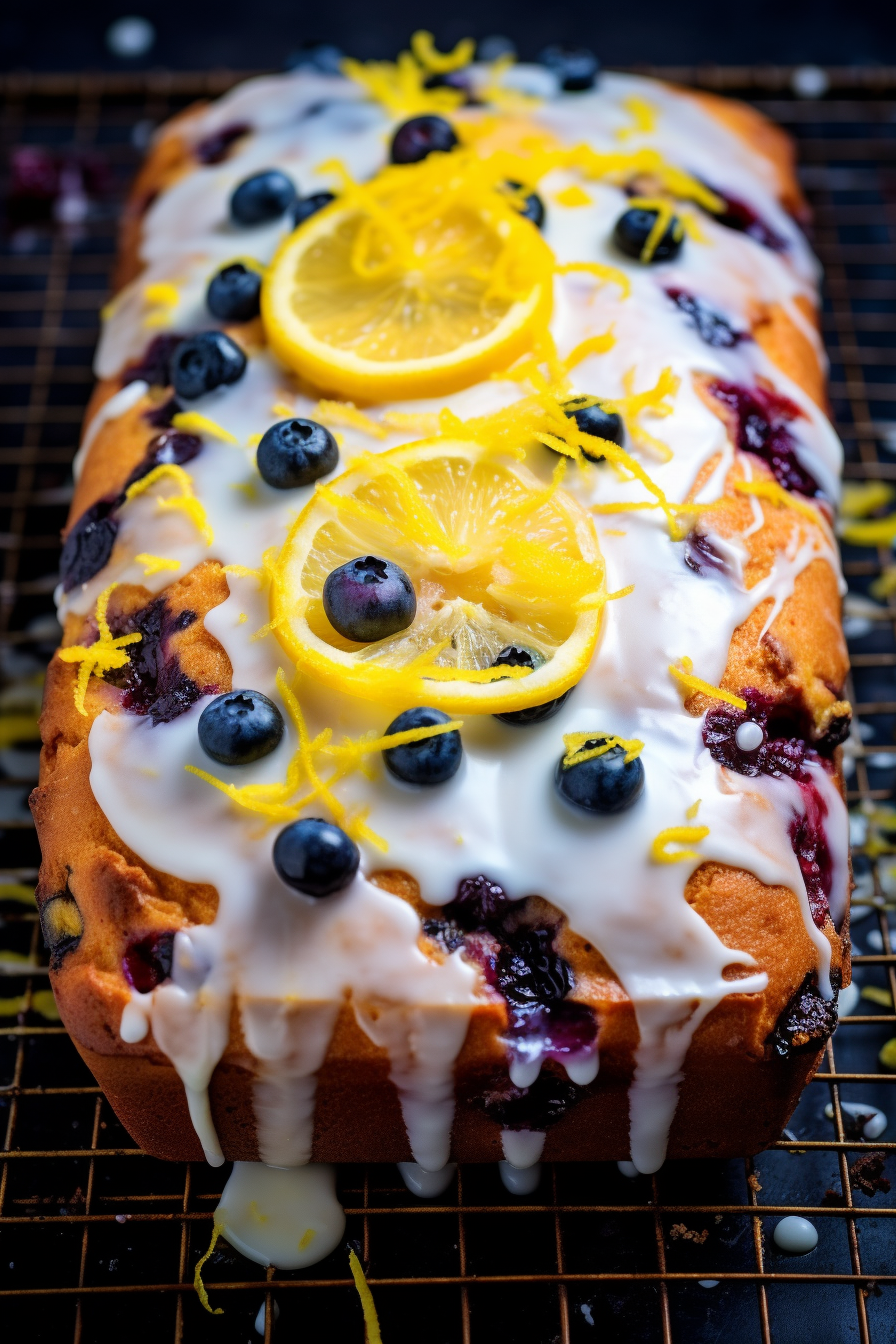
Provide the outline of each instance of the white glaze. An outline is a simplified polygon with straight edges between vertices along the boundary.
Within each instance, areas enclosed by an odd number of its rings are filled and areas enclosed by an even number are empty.
[[[255,1319],[254,1327],[257,1334],[264,1336],[266,1325],[266,1303],[262,1302]],[[272,1307],[272,1326],[279,1319],[280,1313],[279,1305],[275,1299],[271,1299]]]
[[[840,1102],[841,1109],[855,1119],[868,1117],[862,1127],[862,1135],[866,1140],[873,1141],[882,1135],[888,1126],[888,1118],[885,1113],[872,1105],[855,1102]],[[825,1116],[833,1121],[834,1115],[833,1104],[829,1103],[825,1106]]]
[[[421,1198],[433,1198],[443,1193],[452,1184],[457,1168],[457,1163],[448,1163],[438,1171],[428,1171],[415,1162],[401,1162],[396,1165],[407,1190]]]
[[[735,735],[737,747],[743,752],[754,752],[762,745],[765,735],[760,725],[752,721],[745,721],[739,725]]]
[[[258,1163],[235,1162],[215,1213],[215,1224],[221,1227],[222,1234],[233,1247],[255,1263],[287,1271],[300,1269],[319,1262],[339,1245],[345,1231],[345,1214],[335,1195],[335,1169],[327,1165],[313,1164],[291,1169],[278,1168]]]
[[[702,859],[717,859],[796,892],[817,953],[821,990],[829,996],[829,945],[814,925],[789,837],[790,818],[804,808],[799,788],[785,780],[747,779],[717,767],[702,746],[699,721],[686,715],[667,664],[688,655],[699,677],[718,683],[733,631],[768,597],[767,631],[806,566],[819,556],[837,568],[829,539],[797,522],[771,572],[749,591],[743,579],[744,539],[763,524],[755,498],[751,524],[741,538],[712,537],[729,573],[699,576],[685,567],[660,518],[644,512],[599,519],[610,591],[635,581],[632,595],[608,606],[599,648],[586,676],[557,718],[523,732],[488,719],[464,723],[464,767],[445,788],[415,794],[382,777],[351,776],[343,786],[344,801],[370,808],[369,824],[390,842],[387,859],[365,847],[362,875],[385,865],[413,873],[429,903],[450,901],[460,877],[484,871],[516,897],[535,892],[548,897],[607,958],[634,1003],[641,1038],[630,1095],[633,1164],[646,1173],[661,1165],[688,1046],[697,1026],[728,992],[760,992],[767,979],[741,951],[725,947],[682,897],[686,881]],[[458,953],[439,966],[418,950],[419,920],[410,907],[359,877],[347,892],[317,905],[287,892],[271,870],[269,830],[182,769],[187,762],[206,767],[194,733],[203,702],[169,726],[103,713],[91,731],[92,789],[118,835],[152,867],[217,887],[221,905],[215,924],[176,940],[174,978],[151,996],[152,1034],[184,1078],[195,1124],[210,1160],[221,1160],[204,1090],[228,1039],[230,1002],[236,995],[248,1046],[258,1062],[254,1109],[263,1159],[288,1167],[309,1161],[316,1076],[346,995],[363,1030],[387,1052],[415,1159],[428,1172],[445,1168],[454,1106],[452,1071],[478,991],[476,974]],[[618,343],[575,370],[576,387],[618,397],[630,369],[638,389],[651,386],[666,365],[682,379],[671,417],[647,423],[673,450],[670,462],[644,464],[670,499],[684,499],[704,463],[720,458],[699,499],[714,499],[734,455],[721,424],[693,390],[695,371],[744,383],[765,377],[804,411],[794,428],[801,458],[833,498],[841,451],[825,416],[750,342],[728,351],[708,348],[664,295],[662,287],[681,285],[746,329],[756,304],[779,302],[816,343],[794,299],[813,294],[818,269],[799,232],[777,203],[768,162],[672,90],[635,77],[606,75],[598,92],[546,102],[533,117],[567,143],[618,151],[616,133],[631,122],[622,100],[636,94],[658,107],[657,130],[633,139],[751,203],[790,244],[782,255],[700,216],[705,243],[689,240],[679,262],[656,270],[620,258],[606,241],[625,198],[618,187],[588,181],[589,206],[572,210],[555,202],[572,173],[553,173],[539,186],[549,207],[545,236],[560,261],[589,260],[621,267],[631,278],[632,298],[579,273],[556,278],[553,331],[560,353],[612,325]],[[286,225],[235,231],[226,221],[229,192],[248,173],[275,164],[294,174],[304,193],[332,185],[314,166],[336,154],[362,179],[380,167],[394,122],[344,80],[303,73],[249,82],[197,116],[187,132],[196,140],[244,118],[256,128],[222,165],[196,169],[159,197],[147,213],[141,247],[146,270],[116,301],[97,356],[97,373],[111,375],[148,343],[146,284],[173,281],[180,291],[168,325],[184,333],[207,326],[203,293],[212,271],[235,254],[269,260]],[[171,571],[146,577],[133,556],[144,551],[178,560],[183,574],[205,557],[256,568],[266,547],[280,544],[309,491],[276,492],[260,482],[247,448],[209,440],[188,470],[215,534],[209,549],[185,517],[158,511],[157,498],[173,491],[165,481],[125,506],[111,563],[61,606],[85,614],[112,579],[164,589]],[[646,796],[632,811],[613,819],[583,819],[560,804],[550,784],[563,733],[587,728],[645,740]],[[273,676],[286,657],[273,638],[249,642],[269,616],[255,580],[230,576],[231,595],[205,622],[231,658],[234,682],[276,696]],[[268,356],[253,357],[241,382],[192,404],[245,444],[278,418],[272,404],[286,399],[298,415],[314,410]],[[298,689],[311,733],[383,731],[391,715],[304,684]],[[699,822],[710,827],[698,860],[659,866],[648,857],[657,832],[681,824],[699,798]],[[565,485],[585,504],[642,499],[643,493],[605,467],[570,471]],[[846,909],[845,809],[831,782],[818,770],[836,876],[831,913]],[[461,418],[495,409],[519,396],[517,385],[490,381],[446,399]],[[277,752],[250,768],[214,772],[239,784],[280,780],[296,743],[290,728]],[[342,467],[360,450],[388,448],[413,436],[395,433],[379,444],[349,429],[343,434]],[[535,1081],[543,1059],[537,1048],[510,1058],[511,1077],[519,1087]],[[597,1051],[565,1064],[573,1081],[587,1083],[597,1074]],[[437,412],[445,402],[437,398],[380,408]],[[107,419],[133,403],[127,388],[103,408]],[[530,464],[547,479],[552,464],[547,453]],[[139,1010],[131,1000],[125,1031],[136,1032]],[[545,72],[520,69],[515,80],[545,79]],[[737,965],[745,978],[724,978]]]
[[[630,1161],[617,1161],[617,1167],[621,1175],[629,1179],[633,1179],[641,1174],[636,1166]]]
[[[536,1164],[540,1159],[544,1146],[546,1133],[534,1130],[518,1130],[502,1129],[502,1146],[505,1160],[516,1169],[526,1169]]]
[[[530,1195],[537,1189],[541,1179],[542,1170],[539,1162],[520,1168],[506,1160],[501,1160],[498,1165],[501,1182],[510,1193],[519,1197]]]
[[[774,1228],[774,1242],[780,1249],[793,1254],[802,1255],[814,1250],[818,1242],[818,1232],[810,1221],[800,1216],[792,1215],[780,1220]]]

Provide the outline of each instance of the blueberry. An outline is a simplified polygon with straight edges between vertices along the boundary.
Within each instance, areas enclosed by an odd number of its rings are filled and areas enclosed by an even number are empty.
[[[298,197],[293,204],[291,212],[293,228],[297,227],[336,199],[334,193],[327,191],[323,191],[303,197]]]
[[[644,768],[638,756],[627,764],[625,748],[615,745],[603,754],[565,767],[561,756],[555,771],[555,785],[562,798],[574,806],[590,813],[611,814],[624,810],[633,804],[641,794],[644,783]],[[581,750],[586,751],[602,744],[602,734],[586,742]]]
[[[266,483],[277,489],[290,489],[308,485],[330,472],[336,467],[339,459],[338,447],[333,436],[323,425],[311,420],[297,418],[279,422],[267,430],[258,445],[256,460],[259,472]]]
[[[543,227],[546,213],[543,200],[537,192],[531,191],[526,194],[521,203],[518,196],[514,197],[513,202],[517,207],[521,215],[532,222],[539,230]],[[524,189],[523,184],[509,179],[506,185],[516,193]]]
[[[453,730],[403,745],[385,749],[382,754],[387,768],[395,777],[407,783],[426,786],[434,786],[445,782],[455,774],[460,766],[463,750],[459,731]],[[417,707],[403,712],[387,728],[386,735],[450,722],[449,716],[435,708]]]
[[[89,507],[71,527],[62,549],[59,565],[64,591],[69,592],[92,578],[108,563],[118,534],[119,521],[115,513],[117,500],[101,499]]]
[[[138,992],[147,993],[170,977],[173,958],[175,931],[161,931],[130,943],[126,949],[123,960],[123,969],[126,979]]]
[[[229,336],[219,331],[206,331],[182,341],[175,350],[170,361],[171,382],[177,395],[187,400],[198,398],[222,385],[233,384],[241,378],[246,368],[246,357],[242,349]]]
[[[341,828],[320,818],[304,818],[290,824],[278,835],[273,848],[274,867],[282,880],[288,885],[309,896],[324,897],[343,889],[352,880],[359,866],[360,854],[356,845]]]
[[[571,692],[567,691],[559,697],[539,705],[520,710],[496,714],[494,717],[505,723],[521,726],[526,726],[544,721],[552,717],[559,711]],[[519,645],[512,645],[504,648],[495,659],[491,666],[531,667],[534,671],[543,665],[546,660],[538,652]]]
[[[585,91],[594,87],[600,69],[599,60],[589,48],[561,45],[553,45],[543,49],[538,60],[556,75],[564,91]]]
[[[433,151],[450,152],[458,143],[458,139],[450,123],[443,118],[435,115],[423,115],[408,120],[398,127],[394,134],[391,145],[391,161],[396,164],[410,164],[422,161]]]
[[[549,930],[541,928],[523,928],[511,937],[498,958],[498,985],[505,998],[516,1008],[529,1008],[561,1001],[574,988],[574,979],[570,965],[552,949],[553,935]]]
[[[340,635],[350,640],[368,643],[385,638],[408,627],[416,615],[416,594],[411,580],[403,570],[392,562],[368,555],[351,560],[330,573],[324,583],[323,604],[327,618]]]
[[[199,741],[205,753],[220,763],[231,766],[248,764],[267,755],[278,746],[284,731],[283,719],[276,705],[260,692],[248,690],[234,690],[215,698],[201,713],[198,728]]]
[[[237,261],[224,267],[214,275],[207,288],[206,297],[207,306],[212,315],[225,322],[247,322],[258,316],[260,309],[261,273]]]
[[[564,406],[565,414],[575,420],[577,427],[581,432],[607,440],[623,447],[625,437],[624,424],[620,415],[605,409],[600,403],[578,407],[575,403],[575,398]],[[582,448],[583,455],[592,462],[600,462],[604,460],[604,455],[597,451],[592,451]]]
[[[287,175],[277,169],[270,169],[255,174],[241,182],[235,189],[230,198],[230,216],[232,223],[238,226],[254,226],[278,220],[289,208],[297,196],[295,185]]]
[[[684,229],[679,218],[673,215],[650,256],[644,257],[644,250],[659,214],[657,209],[634,206],[625,211],[616,222],[613,232],[613,239],[618,249],[627,256],[648,264],[674,260],[680,252],[684,238]]]

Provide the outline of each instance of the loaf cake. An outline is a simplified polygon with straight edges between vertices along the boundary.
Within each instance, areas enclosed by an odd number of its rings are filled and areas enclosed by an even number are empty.
[[[133,1138],[152,1155],[214,1162],[414,1161],[429,1173],[457,1161],[630,1160],[644,1173],[673,1158],[749,1155],[778,1138],[836,1023],[837,992],[849,979],[847,822],[838,749],[850,726],[833,525],[841,451],[826,414],[824,357],[817,326],[818,280],[788,138],[748,106],[639,77],[599,72],[585,54],[554,49],[544,65],[475,62],[470,42],[445,55],[422,33],[397,60],[249,80],[212,105],[194,106],[159,130],[125,211],[117,292],[105,312],[57,590],[65,638],[48,671],[40,785],[31,799],[44,855],[38,895],[54,990],[71,1037]]]

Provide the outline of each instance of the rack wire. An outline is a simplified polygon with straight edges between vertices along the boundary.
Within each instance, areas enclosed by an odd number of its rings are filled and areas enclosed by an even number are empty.
[[[41,671],[58,637],[51,599],[80,423],[92,384],[90,362],[116,245],[116,212],[152,126],[194,99],[223,93],[238,77],[227,71],[198,74],[11,76],[0,79],[0,171],[7,173],[12,149],[31,144],[108,174],[107,190],[91,198],[86,216],[50,223],[9,218],[0,243],[0,672],[0,822],[4,846],[0,890],[0,1298],[4,1322],[38,1340],[107,1341],[124,1329],[132,1341],[251,1341],[258,1308],[269,1303],[263,1338],[362,1340],[364,1327],[343,1249],[306,1273],[265,1272],[220,1243],[205,1272],[211,1299],[225,1314],[208,1316],[193,1291],[194,1264],[206,1249],[224,1174],[201,1166],[159,1163],[134,1148],[55,1017],[33,901],[38,851],[25,800],[36,773],[36,746],[27,729],[4,728],[11,716],[34,717]],[[869,587],[894,565],[891,551],[844,548],[853,699],[861,729],[850,744],[849,804],[855,815],[861,922],[854,924],[854,975],[864,995],[844,1018],[784,1137],[768,1151],[746,1162],[669,1163],[656,1177],[628,1180],[612,1165],[546,1167],[537,1195],[518,1201],[503,1191],[494,1168],[463,1167],[449,1193],[432,1202],[410,1198],[393,1168],[347,1167],[339,1173],[350,1238],[367,1267],[387,1344],[426,1338],[429,1344],[579,1344],[580,1340],[799,1344],[807,1337],[880,1343],[894,1338],[894,1195],[852,1188],[850,1169],[869,1152],[896,1153],[896,1075],[877,1061],[882,1044],[896,1034],[896,959],[886,912],[896,893],[896,831],[875,811],[892,798],[896,773],[896,595],[869,607]],[[803,102],[790,95],[791,69],[664,69],[651,73],[750,98],[798,137],[802,181],[814,211],[814,245],[826,269],[824,330],[832,364],[831,401],[851,480],[896,480],[896,69],[829,70],[827,97]],[[814,1221],[820,1242],[809,1256],[788,1257],[770,1236],[780,1217],[796,1213]],[[872,1142],[858,1134],[845,1102],[889,1109],[891,1128]]]

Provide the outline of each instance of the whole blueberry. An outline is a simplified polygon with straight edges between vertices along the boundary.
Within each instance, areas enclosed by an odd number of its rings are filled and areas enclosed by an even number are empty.
[[[389,561],[369,555],[349,561],[329,574],[324,584],[323,595],[324,610],[332,626],[347,639],[368,643],[385,638],[408,627],[416,615],[416,594],[410,578],[400,567]]]
[[[543,704],[516,711],[510,711],[493,715],[499,721],[518,726],[526,726],[542,722],[552,717],[559,711],[571,692],[567,691],[562,695]],[[540,653],[520,645],[510,645],[500,651],[491,666],[529,667],[536,671],[546,661]]]
[[[613,232],[613,240],[619,250],[627,256],[648,264],[674,260],[680,253],[684,237],[684,229],[679,218],[673,215],[650,256],[644,257],[644,250],[659,214],[657,209],[634,206],[625,211],[616,222]]]
[[[258,316],[260,311],[261,275],[259,271],[240,262],[234,262],[224,267],[214,275],[208,286],[206,294],[206,304],[212,315],[225,322],[247,322]]]
[[[240,346],[224,333],[219,331],[206,331],[184,340],[176,348],[170,360],[170,375],[172,384],[177,395],[187,400],[196,399],[223,385],[233,384],[241,378],[246,368],[246,357]]]
[[[433,151],[450,152],[458,143],[458,139],[450,123],[442,117],[427,114],[412,118],[400,125],[395,132],[391,144],[391,161],[396,164],[410,164],[422,161]]]
[[[546,213],[544,203],[540,195],[534,191],[529,191],[522,200],[517,196],[513,197],[513,202],[519,210],[520,214],[541,229],[544,223]],[[516,193],[524,189],[522,184],[516,181],[508,180],[507,185]]]
[[[232,766],[248,764],[267,755],[275,749],[282,738],[284,727],[282,716],[276,705],[260,692],[249,690],[233,690],[214,699],[202,712],[198,726],[199,742],[206,754],[220,763]]]
[[[265,482],[276,489],[292,489],[310,484],[333,470],[338,463],[339,453],[335,438],[323,425],[308,419],[296,418],[279,422],[267,430],[259,443],[256,455],[257,468]]]
[[[566,767],[561,756],[556,768],[555,781],[558,792],[565,801],[589,813],[610,814],[625,810],[635,802],[642,792],[644,784],[644,769],[639,757],[626,763],[626,750],[620,746],[613,746],[603,754]],[[600,746],[603,739],[599,736],[584,744],[583,751]]]
[[[352,880],[359,866],[360,854],[356,845],[341,828],[320,818],[303,818],[289,825],[278,835],[273,848],[274,867],[282,880],[288,885],[309,896],[324,897],[343,889]]]
[[[298,197],[293,204],[291,211],[292,222],[294,229],[331,203],[336,198],[334,193],[327,191],[323,191],[303,197]]]
[[[278,220],[289,208],[297,196],[295,185],[287,175],[277,169],[268,169],[250,176],[236,187],[230,198],[230,215],[232,223],[239,226],[254,226]]]
[[[382,754],[387,768],[396,778],[408,783],[425,786],[433,786],[444,783],[456,773],[460,765],[463,752],[460,733],[456,730],[385,749]],[[450,722],[449,716],[435,708],[417,707],[403,712],[386,729],[388,735]]]
[[[619,414],[607,410],[599,403],[589,406],[577,407],[574,401],[564,407],[565,414],[575,420],[578,429],[583,433],[605,439],[621,447],[624,443],[625,434],[623,420]],[[583,447],[583,455],[592,462],[604,461],[604,454]]]
[[[543,49],[538,60],[556,75],[563,91],[585,91],[594,87],[600,68],[598,59],[590,49],[583,47],[560,45],[553,45]]]

